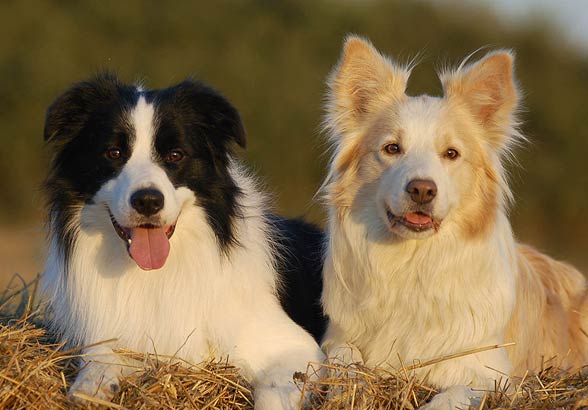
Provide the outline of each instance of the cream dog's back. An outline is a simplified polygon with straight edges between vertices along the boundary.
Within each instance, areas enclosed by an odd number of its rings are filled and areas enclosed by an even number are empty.
[[[553,364],[566,368],[578,368],[588,363],[588,336],[586,332],[588,316],[587,287],[585,277],[571,265],[557,261],[541,253],[529,246],[520,244],[517,248],[518,253],[517,264],[517,290],[516,305],[506,333],[506,340],[517,342],[516,346],[507,350],[513,363],[515,374],[522,375],[528,370],[539,370],[547,361],[552,360]]]

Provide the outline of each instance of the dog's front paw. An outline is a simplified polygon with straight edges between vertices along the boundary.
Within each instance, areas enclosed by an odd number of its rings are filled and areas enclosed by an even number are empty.
[[[68,395],[71,400],[78,402],[82,402],[86,401],[86,397],[91,397],[100,400],[107,401],[111,401],[114,396],[120,389],[119,381],[120,373],[116,371],[116,366],[111,366],[102,364],[90,363],[81,370],[72,386],[69,389]]]
[[[354,345],[350,343],[343,343],[345,344],[340,344],[324,346],[326,350],[327,354],[327,361],[330,365],[337,366],[345,366],[353,364],[362,364],[364,363],[362,355],[358,348]]]
[[[255,410],[288,410],[299,409],[302,401],[302,409],[307,404],[308,398],[303,396],[300,390],[293,382],[283,385],[263,385],[255,387]]]
[[[460,386],[453,386],[439,393],[428,403],[420,408],[422,410],[467,410],[472,406],[477,409],[483,396],[482,392],[473,390],[473,389],[467,386]]]

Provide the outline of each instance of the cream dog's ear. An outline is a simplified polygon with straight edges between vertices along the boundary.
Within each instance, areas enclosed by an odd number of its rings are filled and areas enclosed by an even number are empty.
[[[325,125],[341,137],[345,136],[346,131],[355,130],[366,117],[394,101],[403,97],[410,72],[410,70],[398,66],[388,58],[379,53],[367,40],[352,35],[346,38],[340,59],[327,80],[328,89]]]
[[[496,148],[501,147],[506,143],[505,139],[509,137],[509,129],[516,125],[515,115],[519,104],[519,93],[514,76],[514,57],[511,51],[500,50],[488,54],[478,62],[465,66],[461,66],[455,71],[442,74],[441,78],[446,98],[456,100],[461,104],[466,105],[477,121],[487,131],[492,143]]]

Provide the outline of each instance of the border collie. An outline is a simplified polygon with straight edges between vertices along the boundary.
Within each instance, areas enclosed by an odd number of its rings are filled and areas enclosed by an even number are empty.
[[[44,133],[54,155],[46,185],[48,204],[49,252],[43,280],[58,331],[72,344],[86,346],[112,339],[117,340],[83,349],[83,367],[70,389],[70,396],[87,395],[109,400],[117,390],[119,379],[132,370],[113,350],[122,347],[136,351],[176,356],[195,364],[213,357],[228,357],[254,385],[255,409],[288,409],[297,407],[301,398],[292,373],[305,370],[308,362],[324,359],[317,342],[326,326],[320,309],[322,232],[298,220],[285,220],[269,213],[266,198],[233,156],[235,145],[245,147],[245,133],[238,111],[225,99],[203,83],[189,80],[164,90],[149,90],[121,83],[113,74],[104,74],[72,86],[48,108]]]
[[[513,72],[513,54],[508,51],[493,51],[474,64],[462,63],[458,69],[441,74],[444,97],[408,96],[404,92],[411,71],[379,53],[370,43],[354,36],[346,40],[341,59],[329,78],[326,123],[334,152],[323,188],[329,211],[329,239],[324,271],[323,305],[330,322],[323,344],[328,356],[398,369],[405,363],[425,361],[488,346],[515,341],[515,347],[493,349],[442,362],[421,369],[418,375],[442,390],[427,406],[432,409],[466,408],[480,397],[480,390],[494,390],[495,380],[540,369],[542,360],[557,356],[564,367],[578,367],[588,362],[587,282],[577,270],[516,242],[506,213],[511,194],[506,180],[504,163],[522,137],[516,129],[519,94]]]

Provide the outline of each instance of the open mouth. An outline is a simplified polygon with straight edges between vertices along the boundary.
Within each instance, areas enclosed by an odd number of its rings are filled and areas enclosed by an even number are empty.
[[[129,255],[137,264],[141,269],[146,270],[160,269],[165,263],[169,254],[170,248],[169,240],[175,231],[176,223],[165,226],[158,226],[151,224],[143,224],[133,227],[124,227],[119,224],[109,210],[109,216],[115,231],[120,238],[126,243]]]
[[[430,214],[420,211],[406,213],[401,216],[395,216],[388,208],[386,211],[388,219],[392,225],[400,224],[414,232],[423,232],[431,229],[438,230],[441,222],[437,220]]]

